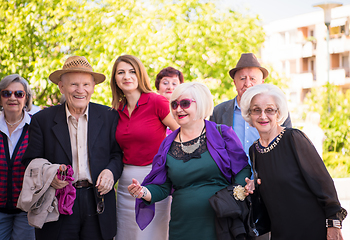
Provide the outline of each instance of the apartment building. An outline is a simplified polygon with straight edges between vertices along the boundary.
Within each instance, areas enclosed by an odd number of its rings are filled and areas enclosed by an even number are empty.
[[[266,39],[264,46],[261,50],[261,59],[263,63],[271,65],[280,75],[289,79],[289,84],[290,88],[287,94],[292,108],[301,104],[306,94],[314,87],[322,86],[327,83],[328,79],[327,36],[327,28],[324,22],[324,13],[320,7],[318,11],[272,22],[263,26],[266,33]],[[330,63],[329,78],[330,83],[336,84],[345,90],[350,88],[350,61],[349,57],[350,47],[349,23],[350,21],[350,5],[346,5],[331,9],[331,18],[329,44]]]

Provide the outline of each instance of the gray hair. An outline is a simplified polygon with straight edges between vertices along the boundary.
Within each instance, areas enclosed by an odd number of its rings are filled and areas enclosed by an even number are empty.
[[[214,106],[213,99],[210,91],[207,86],[202,83],[196,82],[186,82],[188,83],[183,83],[177,86],[171,96],[170,103],[178,98],[182,95],[187,93],[191,95],[194,100],[196,101],[197,107],[196,115],[195,119],[204,119],[212,114]]]
[[[16,82],[17,82],[23,85],[25,93],[26,93],[26,100],[25,109],[28,113],[31,110],[32,106],[32,93],[31,88],[27,81],[24,78],[17,74],[13,74],[11,75],[5,76],[0,82],[0,92],[8,87],[11,83]],[[3,110],[3,105],[2,107],[0,102],[0,110]],[[1,98],[1,94],[0,96]]]
[[[240,103],[241,110],[242,116],[246,122],[250,124],[252,127],[252,122],[251,117],[249,112],[252,99],[257,95],[263,95],[272,96],[278,109],[278,114],[279,118],[277,119],[277,123],[280,125],[284,123],[288,116],[288,108],[287,101],[285,95],[281,89],[274,85],[270,84],[259,84],[254,86],[247,89],[242,96]]]

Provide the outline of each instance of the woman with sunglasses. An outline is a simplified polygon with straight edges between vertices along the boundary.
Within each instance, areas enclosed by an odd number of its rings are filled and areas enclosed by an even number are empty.
[[[130,194],[136,198],[136,220],[141,229],[147,229],[147,225],[151,222],[155,211],[154,204],[172,194],[171,219],[169,225],[169,240],[182,240],[194,239],[209,240],[216,239],[215,226],[215,213],[208,200],[216,192],[230,184],[233,177],[238,184],[245,185],[244,179],[251,175],[247,157],[237,136],[231,128],[225,125],[221,125],[221,134],[215,123],[204,120],[213,112],[213,100],[210,91],[204,84],[196,82],[190,82],[179,85],[172,94],[170,102],[171,111],[180,128],[169,135],[162,143],[153,161],[153,168],[141,185],[136,179],[132,179],[132,183],[128,188]]]
[[[259,132],[260,138],[250,147],[249,152],[252,163],[258,175],[259,190],[271,221],[271,238],[276,240],[311,239],[324,240],[328,239],[341,240],[341,223],[346,215],[345,210],[341,208],[333,181],[316,149],[304,133],[296,129],[282,127],[281,125],[288,116],[287,102],[284,94],[278,87],[270,84],[260,84],[246,90],[241,99],[241,109],[243,118]],[[255,181],[247,179],[246,189],[249,193],[253,193]]]
[[[124,166],[123,173],[118,182],[117,199],[117,239],[149,240],[158,239],[166,239],[168,235],[168,224],[170,216],[170,198],[166,199],[162,202],[157,203],[158,214],[155,217],[155,222],[144,231],[140,230],[135,221],[135,215],[134,211],[135,201],[129,194],[127,188],[130,183],[130,180],[133,176],[141,182],[150,171],[153,158],[157,152],[160,145],[166,136],[166,127],[169,126],[172,131],[179,127],[170,113],[168,101],[165,97],[152,92],[149,79],[145,68],[139,59],[130,55],[123,55],[118,57],[114,64],[112,71],[111,86],[113,97],[112,106],[117,109],[120,116],[116,132],[116,138],[124,154],[123,158]]]
[[[31,109],[32,103],[32,98],[30,86],[26,80],[17,74],[13,74],[3,78],[0,83],[0,109],[2,110],[0,114],[0,153],[0,169],[1,173],[0,186],[0,239],[8,240],[13,239],[34,239],[34,228],[28,225],[27,214],[16,207],[18,198],[21,190],[25,168],[21,163],[22,157],[27,147],[28,141],[28,128],[31,118],[28,113]]]

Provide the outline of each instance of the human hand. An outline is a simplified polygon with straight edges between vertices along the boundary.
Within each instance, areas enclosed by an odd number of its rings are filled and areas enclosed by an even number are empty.
[[[342,233],[341,234],[341,229],[334,227],[328,227],[327,230],[327,240],[343,240]]]
[[[114,183],[114,177],[112,172],[108,169],[104,169],[99,175],[95,186],[100,194],[100,195],[104,195],[108,193],[113,187]]]
[[[143,194],[142,186],[140,184],[137,180],[133,178],[132,181],[132,185],[131,183],[128,187],[128,190],[131,195],[132,196],[136,198],[141,198]]]
[[[68,181],[59,180],[57,176],[57,174],[56,174],[52,182],[51,181],[51,186],[55,188],[56,189],[61,189],[68,185],[69,184]]]
[[[253,193],[255,189],[254,180],[250,180],[247,176],[245,179],[245,180],[247,184],[246,183],[245,189],[245,193],[247,197],[249,194],[253,194]],[[260,186],[261,182],[261,179],[257,179],[257,182]]]

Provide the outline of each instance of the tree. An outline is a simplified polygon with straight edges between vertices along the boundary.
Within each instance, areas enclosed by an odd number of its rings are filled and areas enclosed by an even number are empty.
[[[39,0],[35,1],[25,0],[0,0],[0,39],[1,43],[0,77],[17,72],[30,81],[35,93],[35,105],[48,105],[57,103],[60,96],[57,86],[48,81],[49,74],[55,70],[62,68],[64,60],[71,55],[85,55],[95,70],[106,75],[108,81],[96,86],[93,100],[107,105],[111,104],[111,93],[109,87],[109,81],[113,63],[117,56],[124,54],[131,54],[137,56],[144,64],[153,83],[157,73],[164,67],[172,66],[182,71],[186,81],[194,80],[204,82],[211,89],[216,103],[224,99],[234,97],[232,80],[227,72],[237,63],[241,53],[248,52],[257,53],[264,40],[264,34],[258,18],[246,16],[234,11],[227,11],[219,10],[215,5],[215,1],[183,0],[174,1],[156,0],[143,1],[115,0],[82,1],[64,0]]]
[[[350,175],[350,130],[350,90],[343,92],[336,86],[330,84],[328,89],[326,86],[312,89],[311,93],[307,95],[305,102],[307,106],[306,112],[309,111],[314,111],[319,113],[321,117],[320,126],[324,130],[327,137],[323,144],[324,150],[323,158],[328,169],[333,177],[349,177]],[[329,102],[328,101],[328,90],[330,95]]]
[[[324,130],[327,137],[324,144],[326,152],[342,152],[347,155],[350,155],[350,141],[349,143],[350,135],[350,90],[347,90],[344,94],[336,85],[330,85],[329,88],[331,98],[330,99],[330,103],[328,106],[327,87],[314,88],[305,100],[305,104],[308,105],[307,111],[314,111],[318,112],[321,116],[321,120],[320,124],[322,129]],[[329,106],[330,104],[330,112],[329,110]]]

